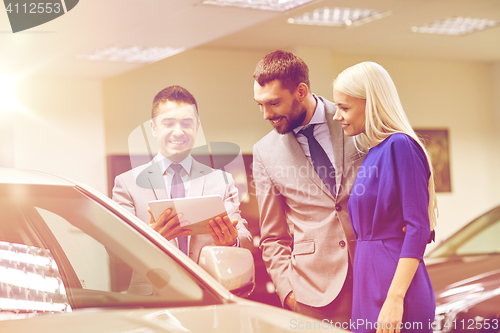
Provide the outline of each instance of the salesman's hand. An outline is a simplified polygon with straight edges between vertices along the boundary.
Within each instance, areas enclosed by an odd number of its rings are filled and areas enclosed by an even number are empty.
[[[181,228],[180,221],[182,214],[176,214],[171,216],[172,212],[171,208],[166,209],[160,216],[156,222],[154,218],[149,207],[148,206],[148,211],[150,214],[150,219],[149,226],[151,227],[169,241],[180,236],[186,236],[191,234],[191,230]]]
[[[235,226],[238,224],[238,220],[234,220],[231,222],[228,216],[224,215],[223,217],[219,216],[214,219],[209,220],[207,227],[208,230],[213,239],[215,246],[230,246],[234,245],[236,241],[238,236],[238,232]]]

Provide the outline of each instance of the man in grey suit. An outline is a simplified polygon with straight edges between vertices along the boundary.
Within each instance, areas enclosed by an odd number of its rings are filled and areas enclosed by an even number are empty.
[[[230,174],[219,170],[215,170],[196,161],[190,154],[195,142],[199,127],[196,99],[186,89],[179,86],[170,86],[159,92],[153,101],[151,126],[152,132],[158,143],[159,152],[150,163],[137,167],[116,177],[113,192],[113,200],[137,216],[186,253],[193,260],[197,262],[202,248],[208,245],[239,246],[252,249],[251,236],[245,225],[246,221],[240,216],[238,191]],[[191,231],[181,228],[179,216],[182,212],[174,216],[169,208],[155,221],[149,210],[148,203],[153,200],[171,198],[176,177],[181,181],[175,186],[180,186],[183,196],[196,196],[219,195],[223,198],[227,216],[219,217],[209,221],[209,233],[190,236]]]
[[[352,138],[344,136],[340,123],[332,121],[337,107],[324,98],[311,94],[308,73],[308,68],[304,61],[290,52],[274,51],[259,61],[254,72],[254,97],[264,118],[269,121],[275,129],[253,146],[253,172],[260,215],[261,239],[260,245],[266,265],[283,305],[293,310],[322,320],[326,319],[347,328],[351,317],[352,295],[352,262],[355,245],[355,240],[348,217],[347,208],[348,197],[365,154],[357,151]],[[313,164],[316,148],[310,148],[309,138],[302,134],[309,128],[334,170],[326,174],[332,179],[321,179]]]

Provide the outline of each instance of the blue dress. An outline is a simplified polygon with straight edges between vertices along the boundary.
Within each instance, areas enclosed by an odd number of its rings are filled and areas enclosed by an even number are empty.
[[[403,332],[432,332],[431,325],[434,319],[435,301],[433,289],[425,265],[422,261],[430,230],[428,211],[429,198],[428,183],[430,172],[427,159],[419,144],[405,134],[397,133],[390,136],[370,150],[359,171],[348,202],[349,217],[357,240],[354,259],[353,300],[352,322],[356,324],[353,332],[375,332],[377,319],[393,278],[399,258],[417,258],[421,260],[404,300]],[[407,228],[406,234],[401,230],[406,224]]]

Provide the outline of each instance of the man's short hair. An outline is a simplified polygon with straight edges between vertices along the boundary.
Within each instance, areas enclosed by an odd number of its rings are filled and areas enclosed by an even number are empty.
[[[166,88],[160,91],[155,97],[153,101],[152,108],[152,112],[151,116],[153,120],[158,116],[158,110],[160,105],[168,101],[180,103],[180,102],[195,106],[196,117],[198,112],[197,103],[193,95],[186,89],[182,87],[177,85],[173,85]]]
[[[277,50],[268,54],[261,59],[257,65],[254,72],[253,77],[259,84],[260,86],[264,86],[266,84],[275,80],[279,80],[283,88],[287,89],[292,93],[294,92],[300,83],[305,83],[309,89],[310,85],[308,71],[309,73],[308,67],[303,60],[292,53],[280,50]]]

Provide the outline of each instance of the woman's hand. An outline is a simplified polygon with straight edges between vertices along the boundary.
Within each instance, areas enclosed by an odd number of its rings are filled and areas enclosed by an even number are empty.
[[[379,327],[375,333],[390,333],[395,332],[399,333],[404,325],[402,322],[404,307],[404,298],[417,269],[420,260],[415,258],[400,258],[392,281],[388,291],[386,299],[380,311],[378,319]]]
[[[403,306],[404,298],[400,297],[394,297],[388,296],[384,303],[382,307],[377,321],[378,323],[378,328],[376,333],[392,333],[394,332],[399,333],[404,324],[402,322],[403,312],[404,308]]]

